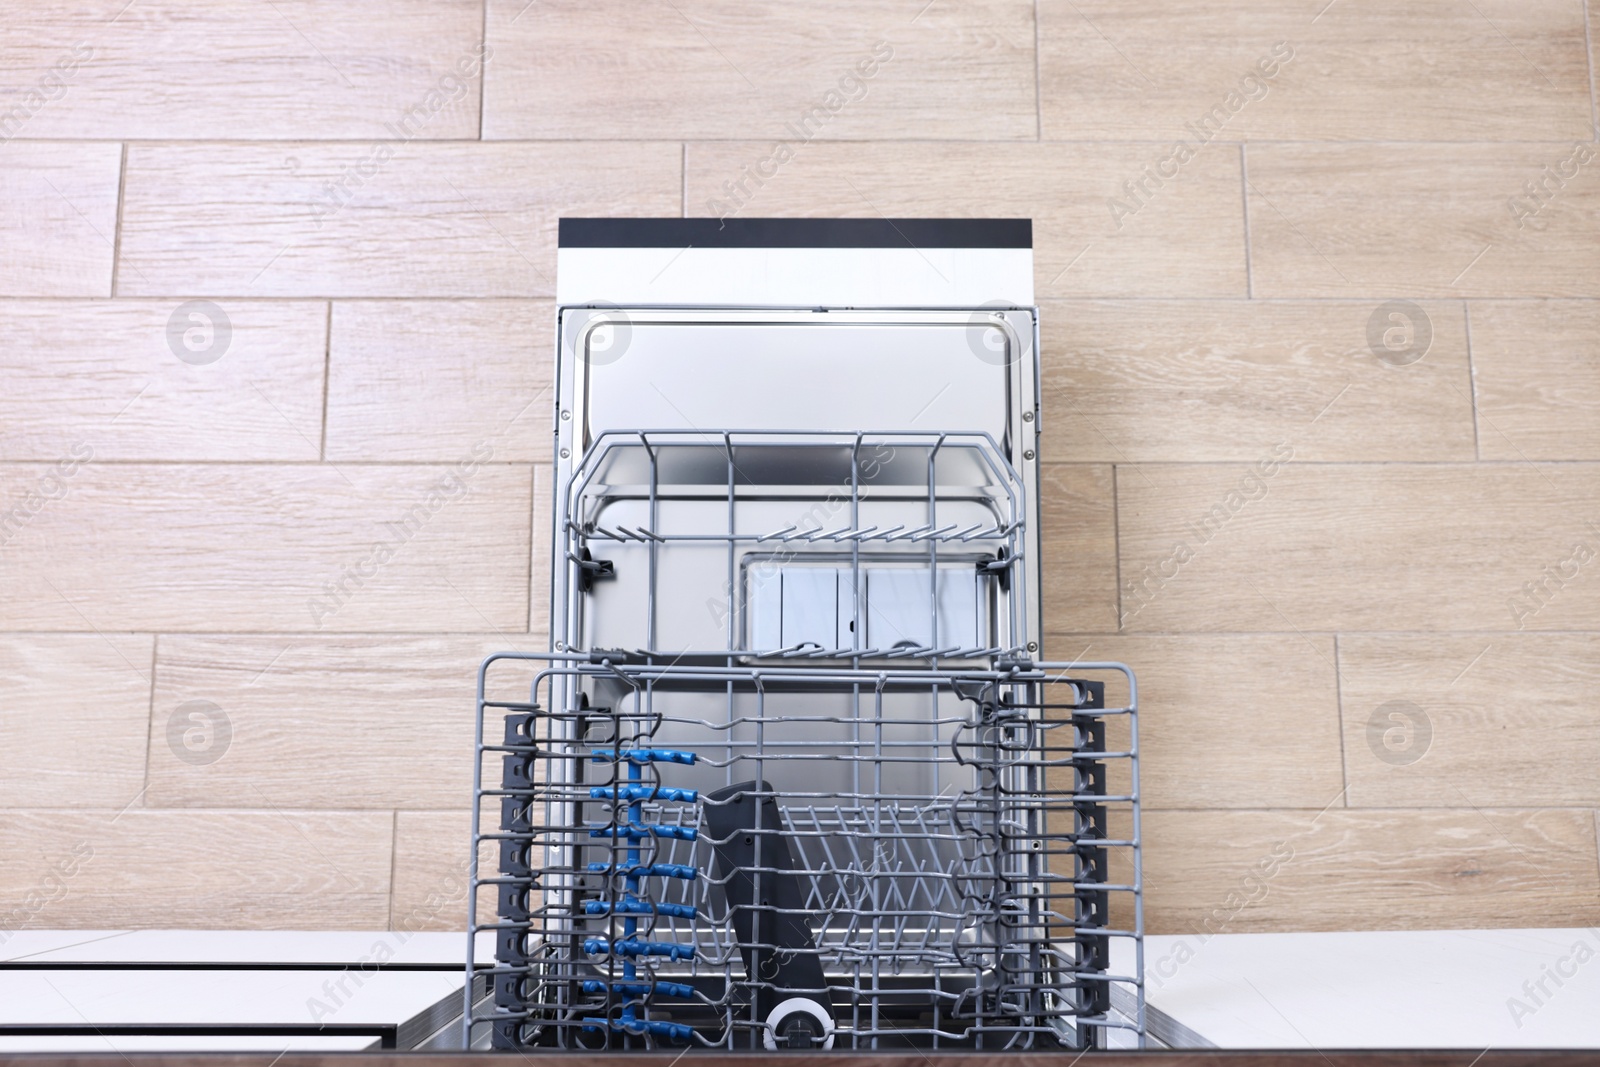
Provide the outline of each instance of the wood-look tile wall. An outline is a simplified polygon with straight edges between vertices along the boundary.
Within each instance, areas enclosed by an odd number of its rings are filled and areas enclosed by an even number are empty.
[[[1043,310],[1047,652],[1131,663],[1142,679],[1147,915],[1154,932],[1588,924],[1600,921],[1600,339],[1600,182],[1591,31],[1578,0],[1396,6],[1375,0],[1240,0],[1159,6],[1122,0],[890,0],[781,6],[730,0],[387,0],[381,3],[9,2],[0,56],[0,867],[0,926],[456,927],[463,921],[473,670],[485,651],[544,644],[554,223],[562,215],[1030,216],[1035,221],[1037,291]]]

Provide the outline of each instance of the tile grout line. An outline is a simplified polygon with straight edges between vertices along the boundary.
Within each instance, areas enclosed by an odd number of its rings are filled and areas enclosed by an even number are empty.
[[[317,465],[321,460],[301,459],[222,459],[208,458],[186,459],[101,459],[97,457],[92,461],[99,467],[278,467],[287,468]],[[345,466],[400,469],[424,467],[450,468],[461,462],[460,457],[441,456],[431,459],[374,459],[360,458],[341,461]],[[544,462],[536,459],[499,459],[480,462],[479,468],[510,468]],[[58,466],[61,460],[39,459],[0,460],[4,466],[36,467]],[[1441,461],[1370,461],[1368,465],[1394,464],[1429,465],[1466,462],[1445,460]],[[1600,460],[1552,460],[1551,463],[1600,464]],[[1214,462],[1245,464],[1250,460],[1240,459]],[[1494,462],[1522,464],[1522,460],[1505,460]]]
[[[1480,804],[1477,810],[1455,804],[1435,803],[1404,806],[1383,804],[1354,806],[1340,809],[1343,813],[1358,817],[1368,815],[1454,815],[1466,818],[1476,814],[1480,816],[1486,811],[1498,814],[1527,814],[1534,815],[1551,812],[1595,813],[1595,809],[1576,804],[1525,805]],[[1212,815],[1231,815],[1243,813],[1271,815],[1290,814],[1329,814],[1334,810],[1331,804],[1320,811],[1309,804],[1277,806],[1219,807],[1178,807],[1144,804],[1142,810],[1148,813]]]
[[[331,349],[332,299],[325,301],[326,318],[325,322],[324,377],[322,396],[321,425],[319,443],[319,462],[326,462],[327,429],[330,391],[331,387]]]
[[[285,813],[306,814],[341,814],[360,815],[389,814],[396,817],[398,813],[460,815],[462,809],[447,807],[443,801],[430,800],[427,806],[396,808],[390,804],[378,807],[360,807],[349,804],[322,803],[312,800],[286,807],[257,805],[250,806],[245,802],[204,807],[181,805],[147,806],[140,809],[149,814],[189,817],[201,817],[209,815],[256,815],[278,819]],[[55,803],[2,808],[0,813],[9,814],[28,811],[37,812],[84,813],[120,810],[107,804],[84,807]],[[1565,805],[1558,810],[1592,810],[1587,806]],[[1524,806],[1520,809],[1513,806],[1510,810],[1544,810],[1550,806]]]
[[[1341,798],[1344,808],[1350,808],[1348,766],[1345,736],[1345,724],[1343,707],[1341,657],[1339,635],[1336,631],[1333,635],[1337,723],[1341,760],[1341,779],[1342,787]]]
[[[123,225],[123,216],[128,156],[128,143],[122,142],[119,166],[119,176],[113,242],[113,258],[111,266],[109,297],[114,299],[117,294],[118,268],[120,260],[120,247]]]
[[[418,808],[320,806],[308,804],[304,806],[270,808],[232,805],[208,808],[190,807],[162,807],[149,809],[147,813],[180,816],[197,816],[223,814],[250,815],[278,818],[284,813],[370,815],[383,812],[395,817],[399,813],[460,815],[460,809],[435,805]],[[1240,807],[1210,806],[1181,807],[1167,806],[1147,806],[1145,810],[1168,812],[1254,812],[1265,813],[1318,811],[1316,806],[1254,804]],[[1536,812],[1559,811],[1594,815],[1598,810],[1588,801],[1577,801],[1566,803],[1500,803],[1494,800],[1485,810],[1500,812]],[[1416,803],[1407,805],[1397,804],[1358,805],[1349,809],[1352,813],[1408,812],[1463,813],[1469,809],[1442,803]],[[19,812],[54,812],[66,814],[83,814],[119,810],[111,807],[69,807],[58,805],[34,805],[2,809],[9,814]]]
[[[389,876],[387,919],[386,928],[391,931],[394,929],[394,907],[398,849],[398,821],[399,809],[394,809],[391,813],[392,818],[391,829],[391,862]]]
[[[1036,141],[1043,143],[1042,128],[1042,74],[1041,35],[1039,9],[1039,0],[1034,0],[1033,9],[1035,64]]]
[[[1122,599],[1123,588],[1121,574],[1120,529],[1120,502],[1118,490],[1118,465],[1114,463],[1111,465],[1112,481],[1112,503],[1114,534],[1115,594],[1113,604],[1116,616],[1116,631],[1119,635],[1124,632],[1124,623]]]
[[[1243,220],[1244,253],[1247,281],[1247,299],[1254,299],[1253,286],[1253,268],[1252,264],[1250,219],[1248,205],[1248,174],[1246,145],[1242,140],[1239,144],[1239,152],[1241,168],[1241,200]]]
[[[1319,148],[1418,147],[1500,148],[1507,145],[1542,146],[1559,150],[1571,147],[1571,138],[1440,139],[1402,138],[1325,139],[1254,137],[1247,142],[1218,137],[1207,143],[1226,144],[1253,143],[1263,147],[1292,146]],[[281,148],[285,145],[371,147],[371,138],[347,137],[127,137],[120,144],[191,148],[218,146],[262,149]],[[511,137],[490,141],[464,137],[417,137],[411,144],[504,146],[527,145],[582,145],[623,147],[672,143],[673,137]],[[813,142],[843,148],[871,145],[970,145],[1003,147],[1032,144],[1025,135],[1001,137],[890,137],[858,138],[817,135]],[[1137,145],[1162,149],[1171,148],[1171,141],[1148,137],[1107,135],[1047,139],[1043,144],[1086,148]],[[33,144],[106,144],[117,140],[111,136],[51,137],[17,137],[6,143]],[[753,136],[718,137],[698,135],[689,138],[694,143],[725,145],[767,145],[772,143]]]
[[[1436,469],[1456,467],[1491,466],[1524,467],[1530,461],[1522,459],[1485,459],[1476,461],[1463,459],[1331,459],[1327,460],[1294,460],[1294,466],[1303,468],[1354,467],[1366,468],[1397,467]],[[149,467],[153,468],[190,467],[222,468],[229,467],[271,467],[288,468],[317,465],[320,460],[266,459],[103,459],[95,458],[94,463],[101,467]],[[1251,467],[1257,460],[1247,457],[1193,459],[1154,458],[1130,459],[1126,455],[1116,458],[1097,456],[1093,458],[1045,461],[1045,466],[1091,466],[1130,465],[1177,467]],[[342,465],[352,467],[404,469],[425,467],[450,468],[460,457],[442,456],[434,459],[353,459],[340,461]],[[1537,458],[1533,461],[1543,466],[1600,468],[1600,458],[1567,459]],[[4,466],[37,468],[55,466],[60,460],[36,458],[0,460]],[[530,464],[549,465],[538,459],[486,460],[481,466],[487,468],[510,468]]]
[[[245,295],[238,293],[211,292],[203,295],[208,298],[255,304],[313,303],[334,300],[365,303],[438,303],[486,305],[517,302],[535,304],[555,304],[555,295],[506,295],[466,296],[441,293],[430,295],[371,295],[356,293],[328,296],[305,293],[277,296]],[[0,305],[27,303],[93,303],[104,299],[90,295],[34,295],[0,294]],[[174,295],[130,295],[120,301],[125,304],[166,304]],[[1592,297],[1563,297],[1495,298],[1504,300],[1575,301],[1600,302],[1600,296]],[[1347,299],[1355,303],[1362,298],[1309,298],[1318,300],[1333,299]],[[1107,296],[1087,299],[1110,300],[1119,298]],[[1422,299],[1445,299],[1426,297]]]
[[[227,814],[278,818],[285,813],[320,815],[364,815],[387,813],[397,817],[398,813],[459,815],[460,810],[439,806],[416,808],[370,808],[309,805],[285,808],[229,806],[209,808],[187,807],[148,808],[148,813],[184,816]],[[1145,811],[1201,813],[1251,812],[1269,814],[1285,812],[1313,812],[1320,809],[1309,804],[1268,806],[1262,804],[1240,807],[1182,807],[1145,805]],[[1592,816],[1600,813],[1588,802],[1528,804],[1492,802],[1485,810],[1497,812],[1574,812]],[[1352,813],[1466,813],[1468,809],[1441,803],[1431,804],[1418,803],[1409,805],[1390,804],[1360,805],[1347,809]],[[8,814],[20,812],[46,812],[72,815],[116,811],[113,807],[75,807],[33,805],[2,809]]]
[[[1131,630],[1123,632],[1052,628],[1046,631],[1056,636],[1078,638],[1179,639],[1202,643],[1213,640],[1258,639],[1333,636],[1337,633],[1345,636],[1414,639],[1434,638],[1464,640],[1471,638],[1478,644],[1487,638],[1550,638],[1561,637],[1600,638],[1600,630],[1520,630],[1398,629],[1360,629],[1319,627],[1311,629],[1287,630],[1179,630],[1163,629]],[[432,634],[405,632],[367,634],[357,631],[334,631],[341,636],[397,636],[418,637]],[[203,636],[278,636],[247,632],[205,631]],[[448,636],[479,636],[450,630]]]
[[[1465,334],[1465,342],[1469,380],[1469,398],[1472,416],[1474,435],[1474,452],[1475,462],[1482,462],[1478,410],[1478,400],[1476,392],[1476,378],[1472,352],[1472,339],[1469,303],[1462,299],[1462,305]]]
[[[1595,825],[1595,830],[1597,853],[1596,852],[1597,866],[1597,870],[1600,870],[1600,809],[1596,809],[1592,813]]]
[[[148,798],[148,791],[150,784],[150,770],[154,732],[154,703],[159,639],[160,633],[152,633],[151,674],[149,688],[146,755],[143,784],[140,796],[145,798],[144,807],[149,807]]]
[[[1369,628],[1361,629],[1321,627],[1295,630],[1251,630],[1247,629],[1185,630],[1158,629],[1117,631],[1054,627],[1046,630],[1050,634],[1067,637],[1191,638],[1197,639],[1293,637],[1297,635],[1332,636],[1335,632],[1350,636],[1369,636],[1432,638],[1499,638],[1568,636],[1600,638],[1600,628],[1546,629],[1423,629]],[[471,638],[489,638],[509,636],[503,632],[496,634],[484,629],[456,629],[437,630],[393,630],[371,629],[333,630],[280,630],[242,629],[164,630],[172,637],[236,637],[274,639],[354,638],[385,639],[448,637]],[[95,631],[85,630],[23,628],[14,630],[0,629],[0,635],[7,637],[28,637],[95,636]],[[152,631],[146,628],[109,631],[124,636]]]
[[[485,55],[487,48],[487,19],[489,0],[482,0],[480,25],[479,76],[480,85],[479,106],[479,118],[477,136],[477,142],[483,142],[483,135],[485,116],[487,72],[487,61]]]
[[[1393,290],[1373,291],[1361,295],[1337,296],[1294,295],[1256,298],[1234,295],[1127,296],[1112,292],[1088,292],[1081,295],[1039,297],[1040,306],[1104,303],[1118,305],[1158,304],[1322,304],[1371,306],[1372,301],[1394,298]],[[468,296],[445,293],[414,295],[372,295],[356,293],[329,297],[306,293],[277,296],[244,295],[237,292],[208,292],[202,298],[249,304],[317,303],[333,300],[344,302],[494,305],[508,303],[554,305],[554,294]],[[1499,303],[1555,305],[1600,304],[1600,293],[1592,296],[1498,296],[1469,298]],[[106,298],[90,295],[32,295],[0,294],[0,306],[30,304],[91,304]],[[1461,301],[1460,293],[1411,293],[1402,294],[1401,298],[1438,303]],[[165,304],[170,300],[194,294],[163,294],[122,297],[121,303]]]
[[[1600,107],[1597,103],[1594,64],[1594,51],[1591,36],[1591,25],[1589,13],[1589,0],[1582,0],[1581,6],[1584,24],[1586,68],[1588,74],[1589,90],[1591,101],[1591,117],[1592,135],[1596,141],[1600,141]]]

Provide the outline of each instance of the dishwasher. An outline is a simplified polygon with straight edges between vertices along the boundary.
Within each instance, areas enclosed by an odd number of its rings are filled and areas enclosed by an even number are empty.
[[[1029,220],[731,219],[561,219],[559,233],[548,651],[491,655],[479,671],[464,1036],[468,1046],[512,1050],[1044,1050],[1142,1047],[1145,1041],[1136,689],[1122,663],[1052,662],[1042,656],[1038,329]],[[1113,971],[1113,940],[1131,941],[1133,968]]]

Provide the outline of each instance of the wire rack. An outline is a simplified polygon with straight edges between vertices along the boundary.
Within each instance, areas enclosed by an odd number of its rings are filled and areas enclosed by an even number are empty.
[[[567,595],[552,602],[557,647],[623,648],[643,657],[882,658],[979,659],[1025,649],[1024,598],[1009,594],[1025,584],[1025,489],[990,435],[970,433],[638,430],[599,434],[572,475],[558,528]],[[841,641],[765,641],[757,611],[778,573],[824,564],[839,566]],[[925,617],[884,619],[876,634],[867,596],[873,575],[925,570]],[[938,603],[958,574],[973,585],[973,618],[956,619]],[[968,640],[940,641],[953,633]]]
[[[550,711],[548,703],[480,700],[480,713],[503,713],[503,731],[480,740],[480,752],[502,756],[501,789],[482,787],[476,841],[495,843],[502,875],[475,881],[493,887],[499,920],[470,926],[497,932],[493,1003],[477,1011],[501,1047],[603,1048],[685,1043],[727,1048],[776,1047],[773,1014],[785,1001],[804,1000],[819,1007],[801,1037],[826,1047],[1098,1047],[1107,1029],[1142,1030],[1142,1018],[1118,1018],[1110,1009],[1111,984],[1141,985],[1109,971],[1109,939],[1140,937],[1135,703],[1105,708],[1102,685],[1065,676],[1066,664],[1019,664],[997,671],[908,671],[652,666],[554,657],[536,683],[545,695],[561,680],[589,682],[616,699]],[[697,705],[709,686],[721,689],[730,714],[719,721],[677,714],[674,707]],[[1127,792],[1107,791],[1107,767],[1125,763]],[[1121,720],[1127,748],[1106,748],[1107,724]],[[826,697],[843,698],[852,715],[817,713]],[[1116,664],[1075,664],[1073,672],[1127,671]]]
[[[558,498],[552,653],[494,655],[479,673],[468,972],[478,933],[493,932],[492,996],[466,1007],[466,1036],[503,1048],[1076,1048],[1143,1044],[1143,1006],[1136,688],[1125,665],[1037,662],[1029,637],[1027,493],[1005,457],[1006,445],[983,434],[633,431],[596,437]],[[1134,941],[1134,973],[1111,972],[1110,941]],[[1107,680],[1127,694],[1108,706]]]

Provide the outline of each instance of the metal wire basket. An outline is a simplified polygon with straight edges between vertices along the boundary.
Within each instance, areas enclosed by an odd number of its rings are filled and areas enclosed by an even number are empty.
[[[499,876],[475,877],[471,932],[494,931],[493,995],[467,1012],[500,1048],[1087,1048],[1143,1041],[1142,963],[1128,976],[1110,972],[1110,939],[1141,940],[1136,691],[1126,666],[1035,662],[1028,632],[1030,564],[1027,494],[997,441],[982,433],[641,430],[598,434],[558,499],[553,653],[492,656],[480,674],[474,848],[493,842]],[[516,668],[527,700],[499,701],[491,672]],[[1107,707],[1104,682],[1082,676],[1107,671],[1125,678],[1127,702]],[[481,921],[478,886],[490,887],[496,921]],[[485,787],[485,760],[500,757],[499,788]]]
[[[483,789],[474,840],[496,843],[501,874],[475,883],[494,887],[499,921],[469,923],[497,935],[492,998],[470,1017],[489,1023],[495,1047],[587,1049],[661,1046],[878,1048],[912,1046],[1016,1049],[1104,1047],[1119,1030],[1136,1043],[1144,1020],[1112,1011],[1113,983],[1138,991],[1138,976],[1110,973],[1110,938],[1140,939],[1135,704],[1106,708],[1101,684],[1065,677],[1066,664],[1001,663],[993,670],[707,667],[619,662],[607,656],[506,654],[484,666],[520,661],[541,666],[530,702],[479,701],[480,714],[504,713],[504,729],[480,738],[480,752],[503,756],[502,788]],[[1107,791],[1106,768],[1125,762],[1128,792]],[[1107,750],[1106,726],[1121,722],[1127,748]],[[596,692],[555,711],[549,693]],[[699,712],[714,691],[727,713],[709,719]],[[1074,671],[1113,670],[1132,678],[1120,664],[1075,664]]]

